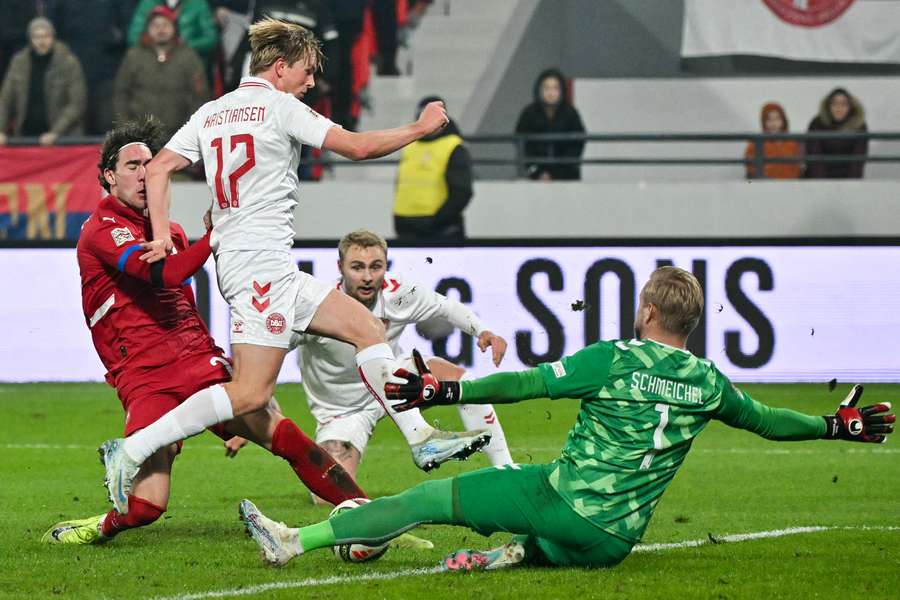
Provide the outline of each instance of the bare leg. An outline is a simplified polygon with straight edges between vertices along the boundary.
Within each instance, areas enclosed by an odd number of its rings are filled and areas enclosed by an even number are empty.
[[[131,493],[128,498],[128,514],[121,514],[114,510],[108,512],[100,526],[103,537],[110,538],[125,530],[145,526],[155,522],[166,510],[170,492],[171,468],[178,451],[177,444],[172,444],[155,452],[142,464],[137,476]]]
[[[274,398],[266,407],[228,422],[225,430],[254,442],[288,461],[297,476],[308,489],[333,504],[338,504],[344,500],[367,497],[365,493],[341,465],[333,460],[326,450],[317,444],[300,430],[294,422],[282,415]]]
[[[326,440],[320,444],[331,456],[335,461],[343,467],[355,481],[361,459],[361,455],[358,449],[348,442],[335,440]],[[312,496],[314,504],[326,504],[327,502],[314,494]]]
[[[309,333],[330,337],[353,344],[357,350],[357,364],[362,378],[370,392],[382,406],[401,431],[410,445],[421,443],[434,431],[420,415],[412,411],[397,413],[384,397],[384,384],[391,380],[397,366],[390,346],[385,343],[384,325],[361,303],[338,291],[332,290],[319,307],[308,328]]]

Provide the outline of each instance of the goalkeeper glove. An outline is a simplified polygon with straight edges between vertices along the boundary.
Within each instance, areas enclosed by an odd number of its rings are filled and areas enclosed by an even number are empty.
[[[891,403],[882,403],[856,408],[856,404],[862,395],[863,385],[855,385],[841,404],[835,415],[824,417],[826,424],[825,439],[839,439],[851,441],[878,443],[884,442],[888,434],[893,433],[894,414],[889,413],[891,407]]]
[[[439,381],[430,371],[421,355],[417,350],[413,350],[413,359],[418,373],[413,373],[401,368],[395,371],[393,375],[406,380],[406,383],[387,383],[384,388],[387,399],[405,401],[392,406],[396,411],[400,412],[416,408],[424,409],[436,405],[446,405],[458,403],[461,396],[460,384],[456,381]]]

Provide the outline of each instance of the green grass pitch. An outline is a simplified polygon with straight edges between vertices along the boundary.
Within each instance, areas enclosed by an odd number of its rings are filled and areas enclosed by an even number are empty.
[[[701,436],[659,506],[644,540],[648,545],[714,538],[721,542],[636,553],[611,570],[525,569],[467,575],[419,573],[436,565],[444,554],[460,547],[488,547],[506,538],[499,534],[488,540],[463,528],[428,526],[416,532],[436,543],[433,551],[416,552],[393,549],[380,561],[364,565],[346,565],[325,551],[301,557],[279,571],[261,565],[255,545],[244,535],[236,514],[239,499],[252,498],[266,514],[294,525],[326,518],[329,510],[314,506],[286,463],[257,448],[245,448],[235,460],[225,459],[220,440],[207,433],[188,441],[174,468],[171,500],[165,518],[145,529],[125,532],[108,545],[84,547],[40,545],[40,535],[57,520],[94,515],[108,510],[95,446],[120,433],[123,415],[113,391],[106,386],[83,384],[0,385],[0,598],[200,598],[215,597],[286,598],[309,597],[358,598],[572,598],[775,598],[900,597],[900,452],[897,439],[880,446],[833,442],[773,443],[713,422]],[[549,461],[556,456],[577,411],[577,402],[541,400],[498,408],[515,459],[521,463]],[[360,482],[372,497],[394,493],[429,477],[443,477],[489,465],[484,457],[446,465],[427,476],[413,467],[406,445],[389,422],[381,422],[361,468]],[[747,386],[743,388],[762,401],[819,415],[833,411],[848,386],[829,393],[825,386]],[[280,386],[278,396],[287,414],[311,432],[311,419],[297,385]],[[720,541],[725,535],[818,525],[830,529],[748,541]],[[900,386],[868,385],[864,400],[889,400],[900,408]],[[455,409],[437,409],[425,416],[449,428],[460,427]]]

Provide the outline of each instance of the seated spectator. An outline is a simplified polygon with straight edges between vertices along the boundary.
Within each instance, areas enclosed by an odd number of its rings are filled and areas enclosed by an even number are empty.
[[[193,113],[207,99],[208,91],[202,63],[194,51],[182,43],[178,35],[175,13],[164,6],[157,6],[150,12],[142,42],[138,45],[129,49],[116,77],[113,101],[117,118],[121,120],[132,120],[147,114],[153,115],[161,122],[165,139],[169,138]]]
[[[519,134],[583,133],[585,130],[578,112],[569,100],[565,78],[558,69],[547,69],[538,76],[534,88],[534,101],[524,108],[518,119],[515,131]],[[525,154],[527,175],[533,180],[581,180],[580,163],[572,164],[553,164],[541,161],[542,158],[580,158],[584,148],[584,141],[530,141],[525,143]]]
[[[405,147],[402,151],[397,174],[394,210],[394,224],[398,239],[425,242],[439,241],[448,242],[462,242],[466,238],[462,213],[473,195],[471,158],[465,146],[454,121],[450,120],[445,128]],[[427,96],[420,101],[417,108],[416,118],[430,101],[442,101],[438,96]]]
[[[789,131],[788,119],[783,108],[780,104],[772,102],[764,105],[760,116],[762,132],[766,134],[783,134]],[[780,140],[766,140],[763,144],[763,158],[773,158],[802,157],[802,150],[799,143],[795,140],[778,139]],[[796,179],[801,177],[803,164],[799,162],[763,162],[763,173],[766,178],[775,179]],[[755,163],[746,163],[746,179],[753,179],[758,177]],[[745,152],[745,157],[750,160],[754,159],[756,146],[753,142],[749,142]]]
[[[47,18],[39,17],[32,20],[27,27],[29,46],[14,55],[0,89],[0,144],[7,143],[6,133],[10,128],[13,136],[38,136],[41,145],[53,145],[60,136],[83,134],[83,122],[86,104],[86,85],[81,66],[74,55],[65,44],[56,40],[54,27]]]
[[[148,17],[151,10],[158,6],[164,6],[174,12],[177,17],[177,23],[180,36],[184,43],[198,54],[202,61],[205,69],[209,66],[218,42],[218,32],[213,14],[207,0],[140,0],[130,24],[128,32],[128,46],[134,46],[138,44],[144,32]]]
[[[822,139],[808,140],[806,144],[807,164],[805,176],[809,178],[863,178],[864,161],[842,161],[834,162],[816,161],[811,155],[854,155],[865,157],[868,151],[868,140],[864,138],[857,139]],[[821,101],[818,115],[811,120],[808,130],[809,133],[823,132],[852,133],[866,132],[865,113],[862,105],[858,99],[852,96],[844,88],[836,88]]]

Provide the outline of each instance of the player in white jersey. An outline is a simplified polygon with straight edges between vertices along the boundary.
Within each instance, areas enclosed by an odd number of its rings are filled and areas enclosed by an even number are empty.
[[[499,365],[507,348],[506,340],[491,332],[469,308],[454,300],[387,272],[387,244],[381,236],[368,230],[358,230],[345,235],[338,245],[340,278],[334,287],[363,304],[386,325],[386,341],[398,357],[402,355],[399,339],[407,325],[433,319],[442,319],[476,338],[482,352],[491,347],[494,365]],[[330,338],[308,334],[297,334],[302,382],[310,409],[317,422],[316,440],[355,478],[358,466],[375,425],[387,412],[373,399],[357,375],[353,346]],[[415,464],[427,471],[448,459],[466,457],[452,440],[434,438],[425,443],[416,443],[415,432],[428,427],[418,410],[391,414],[410,446]],[[508,464],[512,461],[499,420],[491,405],[459,405],[464,428],[474,430],[486,428],[492,436],[484,450],[494,466]],[[428,368],[451,380],[459,380],[466,370],[436,356],[428,360]],[[405,369],[415,370],[411,359],[403,359]]]
[[[142,259],[160,265],[172,248],[168,218],[171,174],[202,159],[213,198],[212,246],[216,259],[219,288],[231,309],[234,370],[232,382],[203,389],[149,426],[126,439],[106,441],[99,450],[106,469],[106,484],[116,510],[127,513],[127,497],[140,464],[159,448],[198,433],[208,426],[266,407],[294,331],[308,331],[342,340],[355,346],[358,369],[371,392],[384,402],[383,387],[397,367],[382,323],[356,301],[298,270],[290,255],[293,238],[293,212],[298,196],[297,168],[302,144],[324,148],[354,160],[382,157],[445,126],[449,120],[441,102],[429,103],[415,123],[392,129],[361,133],[345,131],[298,100],[315,85],[314,74],[324,57],[314,35],[299,25],[265,18],[250,27],[251,58],[250,77],[243,79],[239,88],[201,107],[147,166],[147,200],[154,239]]]

